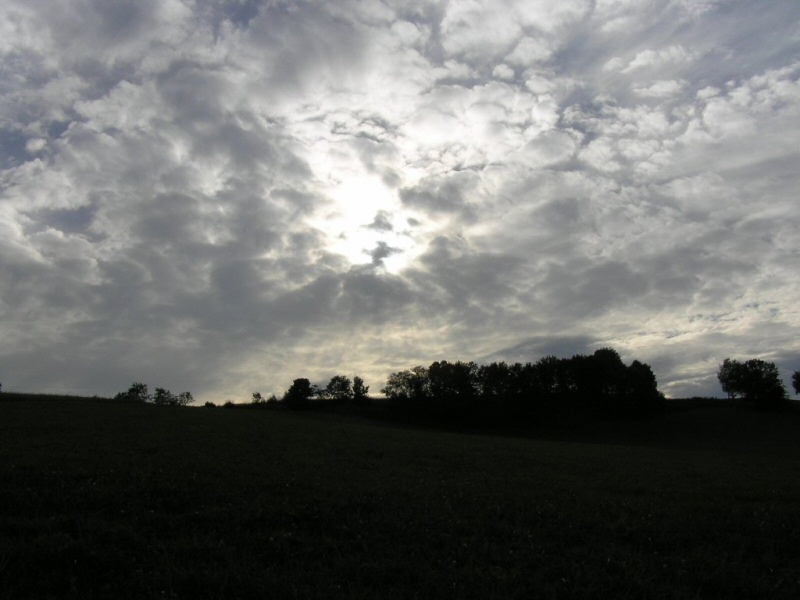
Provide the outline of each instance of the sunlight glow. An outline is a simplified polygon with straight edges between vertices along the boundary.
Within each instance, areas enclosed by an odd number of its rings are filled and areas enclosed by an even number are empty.
[[[310,223],[328,235],[329,241],[329,250],[344,257],[353,265],[374,265],[392,273],[401,272],[419,253],[408,220],[412,215],[403,209],[395,191],[386,186],[377,175],[358,173],[347,173],[330,179],[331,188],[327,194],[333,201],[333,207],[318,216]]]

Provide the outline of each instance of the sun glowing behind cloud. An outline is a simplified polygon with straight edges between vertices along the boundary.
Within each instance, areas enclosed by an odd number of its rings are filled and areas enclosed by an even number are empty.
[[[353,170],[342,174],[331,175],[328,180],[328,196],[332,201],[332,207],[314,217],[309,223],[324,233],[328,239],[328,250],[342,256],[352,265],[373,265],[393,274],[401,271],[421,253],[419,235],[411,229],[409,222],[417,222],[415,216],[403,208],[395,190],[389,188],[378,176]]]

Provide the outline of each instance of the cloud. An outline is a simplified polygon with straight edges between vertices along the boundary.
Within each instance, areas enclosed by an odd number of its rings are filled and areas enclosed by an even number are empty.
[[[635,93],[642,97],[651,98],[669,98],[675,96],[683,90],[686,84],[685,82],[674,80],[662,80],[651,84],[645,87],[634,88]]]
[[[513,1],[502,6],[489,0],[376,2],[130,1],[69,0],[56,6],[8,0],[0,18],[0,303],[4,316],[0,375],[7,388],[111,394],[139,379],[213,400],[247,399],[254,388],[280,394],[297,375],[321,380],[338,372],[359,373],[377,390],[391,371],[444,358],[526,360],[616,346],[626,359],[652,362],[662,386],[672,394],[715,393],[715,366],[726,356],[757,354],[789,366],[798,353],[796,202],[800,93],[795,28],[800,12],[795,1],[724,3],[700,0]]]
[[[623,73],[630,73],[642,69],[654,70],[670,66],[683,64],[692,62],[695,57],[694,53],[679,45],[675,45],[666,48],[655,50],[650,49],[644,50],[636,54],[626,65],[622,70]]]

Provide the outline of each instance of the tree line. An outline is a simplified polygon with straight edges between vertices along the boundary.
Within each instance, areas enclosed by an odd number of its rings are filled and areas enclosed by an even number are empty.
[[[627,366],[613,348],[602,348],[589,355],[575,355],[570,358],[544,357],[535,362],[517,363],[495,362],[483,365],[472,362],[435,361],[426,367],[420,365],[390,374],[381,391],[392,408],[401,414],[440,421],[466,421],[532,423],[548,424],[601,417],[628,417],[658,412],[664,405],[665,397],[658,389],[655,374],[648,364],[635,360]],[[365,406],[370,403],[369,388],[359,376],[334,375],[325,386],[313,384],[306,378],[296,378],[280,399],[275,394],[265,399],[259,391],[253,392],[249,406],[226,401],[225,407],[246,406],[297,410],[336,405]],[[740,399],[756,408],[777,409],[787,405],[788,395],[775,364],[758,359],[742,361],[725,358],[716,375],[723,391],[732,399]],[[146,384],[137,382],[114,397],[119,400],[147,402],[159,405],[185,406],[195,401],[189,392],[174,394],[165,388],[157,388],[151,395]],[[794,392],[800,395],[800,370],[791,375]]]
[[[542,424],[605,416],[632,416],[655,412],[663,405],[664,397],[657,388],[656,378],[650,366],[637,360],[626,366],[616,351],[610,348],[602,348],[590,355],[576,355],[570,358],[545,357],[534,363],[514,363],[496,362],[480,366],[473,362],[457,362],[437,361],[426,367],[419,366],[391,374],[383,391],[387,399],[400,411],[445,421],[464,420],[530,422]]]

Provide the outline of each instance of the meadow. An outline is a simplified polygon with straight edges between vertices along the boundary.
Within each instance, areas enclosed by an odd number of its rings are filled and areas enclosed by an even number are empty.
[[[167,407],[94,399],[0,395],[0,598],[184,598],[188,599],[331,598],[800,598],[800,416],[796,413],[763,413],[717,404],[673,410],[656,418],[593,425],[520,437],[424,429],[331,413]]]

